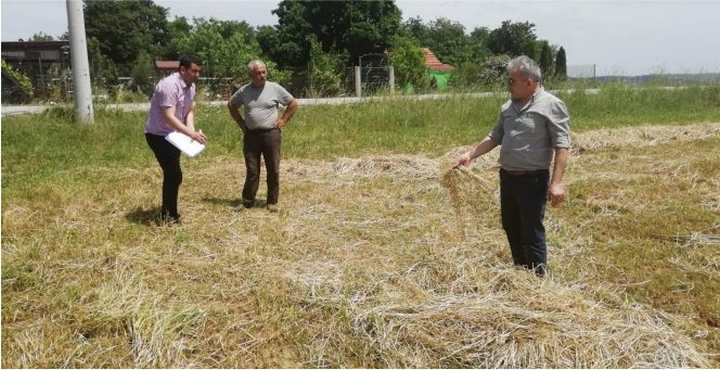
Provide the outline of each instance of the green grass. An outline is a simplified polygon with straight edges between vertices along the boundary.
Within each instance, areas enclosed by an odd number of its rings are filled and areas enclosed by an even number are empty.
[[[473,143],[483,138],[496,122],[499,106],[505,98],[485,98],[452,97],[434,101],[397,101],[335,106],[303,106],[284,134],[283,155],[288,158],[327,159],[343,156],[351,157],[370,154],[391,153],[422,153],[438,155],[455,146]],[[142,133],[146,113],[126,113],[98,110],[95,125],[87,127],[75,125],[67,111],[56,110],[42,115],[9,117],[3,120],[3,191],[12,192],[58,176],[67,170],[85,166],[96,167],[145,167],[152,158]],[[645,89],[639,90],[612,85],[598,95],[588,95],[581,91],[561,96],[571,112],[572,130],[577,133],[598,128],[611,128],[649,124],[681,124],[720,121],[720,86],[706,88],[694,87],[679,90]],[[210,145],[200,161],[226,155],[241,157],[240,132],[230,119],[225,108],[200,108],[196,124],[209,136]]]

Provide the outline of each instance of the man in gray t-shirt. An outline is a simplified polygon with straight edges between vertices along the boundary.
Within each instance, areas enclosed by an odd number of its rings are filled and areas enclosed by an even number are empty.
[[[569,154],[570,143],[569,114],[565,104],[559,99],[543,89],[540,82],[542,77],[540,69],[534,61],[526,56],[520,56],[510,61],[507,67],[511,99],[503,105],[496,125],[489,135],[474,148],[459,159],[457,165],[467,165],[474,159],[500,145],[501,218],[511,249],[514,264],[533,270],[542,277],[546,273],[547,253],[543,221],[546,201],[549,199],[552,206],[557,206],[564,202],[566,191],[562,181]],[[553,171],[550,179],[549,167],[554,160]]]
[[[230,114],[243,131],[243,150],[246,167],[246,178],[242,194],[243,205],[248,209],[255,204],[255,197],[259,186],[260,172],[260,157],[264,157],[267,173],[267,185],[268,189],[267,204],[267,210],[274,212],[278,211],[277,205],[279,194],[279,170],[281,139],[281,130],[290,120],[298,108],[297,100],[281,86],[276,83],[267,81],[267,68],[261,60],[251,61],[248,66],[251,82],[241,87],[231,98],[228,103]],[[278,109],[280,105],[287,106],[281,116]],[[239,111],[240,106],[244,107],[244,118]]]

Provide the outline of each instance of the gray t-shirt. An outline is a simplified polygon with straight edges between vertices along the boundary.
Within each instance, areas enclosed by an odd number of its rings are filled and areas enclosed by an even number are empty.
[[[496,125],[489,135],[501,148],[499,160],[501,167],[507,170],[533,170],[548,169],[552,160],[554,148],[570,148],[570,122],[569,115],[566,105],[558,98],[540,88],[531,98],[527,104],[522,107],[510,100],[503,105]]]
[[[276,83],[267,81],[262,88],[256,87],[251,83],[242,86],[230,99],[230,104],[235,107],[244,106],[244,117],[247,129],[252,130],[275,128],[278,117],[278,104],[286,106],[295,99],[286,89]]]

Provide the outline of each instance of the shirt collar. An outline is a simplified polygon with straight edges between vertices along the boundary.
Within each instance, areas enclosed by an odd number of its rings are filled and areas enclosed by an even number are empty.
[[[516,109],[520,112],[524,111],[530,108],[533,104],[537,97],[543,92],[544,92],[544,87],[540,86],[538,86],[535,91],[526,104],[522,105],[524,106],[515,105]]]
[[[183,89],[187,89],[188,88],[192,86],[190,85],[188,85],[180,75],[179,72],[176,72],[173,74],[180,84]]]
[[[535,93],[533,95],[531,100],[534,102],[534,101],[538,96],[544,92],[544,87],[542,86],[538,86],[536,89]]]

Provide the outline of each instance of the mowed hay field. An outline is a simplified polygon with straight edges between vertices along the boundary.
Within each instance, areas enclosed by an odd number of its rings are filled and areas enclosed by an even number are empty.
[[[642,113],[615,117],[614,124],[601,124],[609,115],[579,110],[602,102],[577,103],[573,154],[566,178],[570,193],[565,207],[547,211],[551,277],[542,280],[513,267],[499,219],[496,150],[466,170],[448,171],[455,158],[486,132],[495,117],[474,117],[498,101],[480,101],[417,102],[385,108],[367,107],[305,108],[285,132],[285,158],[281,165],[281,212],[272,215],[261,208],[237,211],[244,172],[237,135],[223,111],[202,113],[212,145],[198,159],[183,158],[184,180],[179,197],[184,224],[164,227],[155,220],[160,201],[161,173],[141,135],[143,114],[102,113],[96,127],[79,129],[60,114],[3,119],[2,270],[2,367],[720,367],[720,122],[720,107],[688,108],[679,103],[666,119],[651,116],[641,125]],[[345,136],[337,126],[352,121],[345,146],[334,147]],[[572,115],[576,99],[566,96]],[[322,120],[334,115],[338,125]],[[458,133],[452,128],[474,126]]]

